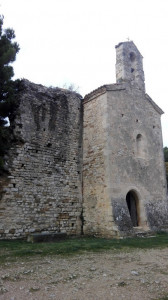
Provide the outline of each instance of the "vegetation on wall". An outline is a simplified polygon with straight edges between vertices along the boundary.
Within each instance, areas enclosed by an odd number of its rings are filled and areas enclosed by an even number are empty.
[[[15,33],[13,29],[8,28],[3,30],[3,21],[4,17],[0,14],[0,172],[4,169],[3,157],[10,145],[9,133],[9,129],[7,126],[8,122],[12,117],[15,107],[17,90],[18,88],[18,81],[14,81],[11,79],[14,75],[13,66],[12,68],[11,63],[15,61],[16,55],[19,51],[19,44],[14,41],[15,37]]]

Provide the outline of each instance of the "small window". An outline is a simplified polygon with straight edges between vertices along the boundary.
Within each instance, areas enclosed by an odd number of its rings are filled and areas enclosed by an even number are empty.
[[[136,139],[136,152],[138,157],[141,158],[146,158],[147,152],[146,146],[146,142],[145,137],[141,134],[139,134],[141,133],[137,134]]]
[[[142,156],[142,135],[140,134],[138,134],[136,138],[137,155],[139,156]]]
[[[140,134],[138,134],[136,138],[137,142],[142,140],[142,135]]]

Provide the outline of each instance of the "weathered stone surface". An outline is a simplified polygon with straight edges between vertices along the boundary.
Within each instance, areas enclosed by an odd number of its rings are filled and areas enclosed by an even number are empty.
[[[119,70],[121,66],[123,71],[122,83],[102,86],[85,97],[84,102],[84,122],[83,145],[83,190],[84,230],[84,234],[93,234],[114,236],[135,231],[134,228],[139,226],[146,230],[158,230],[167,224],[167,207],[166,184],[163,156],[163,151],[160,116],[163,112],[152,100],[145,92],[144,83],[142,84],[143,75],[142,62],[142,57],[134,45],[130,41],[130,50],[127,43],[122,43],[117,46],[117,62],[116,69]],[[136,78],[131,76],[131,58],[130,54],[134,51],[135,57],[135,68]],[[130,215],[133,210],[133,203],[135,207],[134,212],[134,217]]]
[[[119,43],[116,47],[116,82],[119,83],[124,82],[128,82],[133,85],[138,87],[140,89],[145,91],[144,75],[143,66],[143,61],[142,63],[143,58],[141,54],[132,41],[128,41],[130,42]]]
[[[67,234],[86,234],[108,236],[112,237],[158,230],[168,227],[167,220],[168,211],[167,207],[166,184],[160,117],[163,112],[145,92],[144,76],[142,62],[142,56],[132,41],[116,45],[117,58],[116,67],[116,84],[105,85],[85,96],[82,109],[82,99],[80,95],[64,89],[54,88],[48,88],[23,80],[23,89],[18,96],[19,100],[15,116],[11,123],[11,128],[13,132],[13,144],[6,158],[6,168],[10,174],[0,178],[0,238],[18,238],[25,237],[31,234]]]
[[[66,90],[55,88],[46,88],[40,85],[36,85],[25,80],[23,82],[23,90],[20,95],[20,102],[15,119],[11,125],[13,129],[15,140],[9,154],[10,158],[9,171],[11,175],[3,186],[2,191],[2,197],[0,201],[0,238],[23,237],[32,232],[65,232],[68,234],[81,234],[81,222],[80,218],[82,209],[81,176],[82,134],[82,105],[80,95]]]

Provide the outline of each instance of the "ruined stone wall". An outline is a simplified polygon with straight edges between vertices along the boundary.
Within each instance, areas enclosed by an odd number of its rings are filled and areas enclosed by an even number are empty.
[[[76,93],[61,89],[46,88],[40,85],[36,85],[25,80],[22,83],[24,87],[20,95],[20,103],[16,113],[16,117],[11,126],[14,132],[15,142],[9,152],[10,161],[8,160],[9,168],[9,175],[6,179],[2,178],[3,182],[3,189],[1,190],[0,209],[0,238],[10,238],[23,237],[32,232],[65,232],[68,234],[81,234],[82,191],[81,193],[82,184],[81,182],[82,150],[82,108],[81,97]]]

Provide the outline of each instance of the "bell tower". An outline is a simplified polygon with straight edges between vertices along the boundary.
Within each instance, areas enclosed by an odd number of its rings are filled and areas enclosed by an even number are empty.
[[[123,42],[116,45],[116,82],[119,83],[125,82],[129,82],[133,85],[135,85],[140,89],[144,91],[145,91],[145,83],[143,67],[143,61],[142,63],[143,58],[141,54],[135,45],[132,41],[127,41],[129,42]]]

